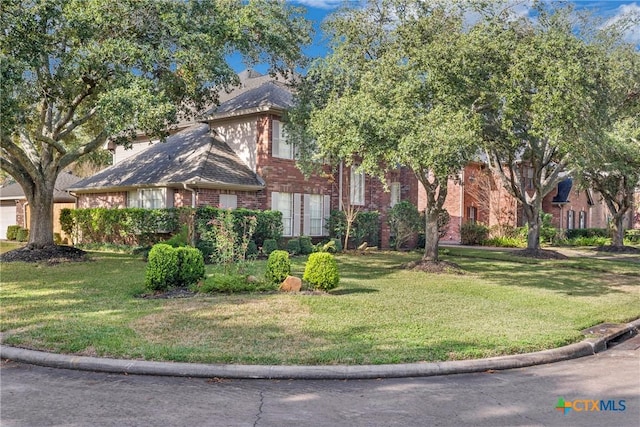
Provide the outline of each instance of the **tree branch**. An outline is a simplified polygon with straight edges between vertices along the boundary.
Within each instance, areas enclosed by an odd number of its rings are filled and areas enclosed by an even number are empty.
[[[98,111],[98,106],[92,108],[89,112],[79,119],[73,121],[66,126],[64,130],[57,135],[57,140],[62,140],[66,138],[75,128],[82,125],[92,118]],[[66,153],[61,153],[64,154]]]
[[[80,147],[76,151],[69,152],[62,156],[59,161],[59,165],[60,169],[63,169],[74,161],[78,158],[83,155],[91,152],[101,146],[106,140],[108,135],[105,129],[100,134],[96,136],[93,140],[86,144]]]

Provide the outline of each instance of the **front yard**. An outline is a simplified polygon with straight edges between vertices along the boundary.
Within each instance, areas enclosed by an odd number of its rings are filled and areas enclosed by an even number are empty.
[[[272,293],[266,294],[199,295],[191,298],[161,299],[142,299],[145,263],[130,255],[92,252],[90,262],[49,266],[18,263],[2,264],[0,299],[2,330],[5,344],[64,353],[138,359],[217,363],[260,364],[370,364],[469,359],[547,349],[582,340],[581,330],[602,322],[625,322],[640,317],[640,264],[637,259],[611,260],[577,257],[562,261],[544,261],[514,257],[507,252],[461,248],[444,249],[443,259],[459,264],[467,273],[463,275],[434,275],[400,269],[400,265],[419,258],[419,254],[387,252],[337,256],[342,280],[338,288],[325,295]],[[293,258],[294,274],[301,276],[306,258]],[[265,261],[258,261],[253,268],[259,273],[264,270]],[[208,265],[207,272],[212,273],[215,268]]]

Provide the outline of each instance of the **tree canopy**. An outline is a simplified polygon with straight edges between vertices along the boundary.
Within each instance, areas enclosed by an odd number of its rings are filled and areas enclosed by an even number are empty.
[[[236,82],[237,77],[227,61],[228,54],[239,52],[249,63],[268,62],[273,71],[287,71],[303,61],[301,46],[310,41],[310,24],[301,17],[301,11],[276,0],[199,0],[195,1],[157,0],[4,0],[2,7],[2,38],[0,42],[1,101],[0,110],[0,139],[1,167],[21,185],[32,210],[29,245],[39,247],[52,244],[52,208],[53,186],[57,175],[72,162],[103,145],[107,139],[126,145],[140,131],[153,138],[163,138],[172,124],[190,118],[215,101],[217,93]]]

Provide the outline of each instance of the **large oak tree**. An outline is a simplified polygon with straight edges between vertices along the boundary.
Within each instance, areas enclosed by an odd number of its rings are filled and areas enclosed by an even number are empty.
[[[1,10],[0,69],[1,73],[0,138],[1,168],[8,173],[22,186],[31,209],[29,247],[38,248],[53,245],[52,214],[54,184],[59,173],[74,161],[103,145],[108,138],[126,145],[139,131],[155,138],[162,138],[172,124],[188,118],[216,100],[216,92],[233,84],[237,77],[226,60],[230,54],[239,52],[250,62],[268,62],[274,71],[292,69],[302,59],[301,46],[309,41],[310,26],[300,15],[301,11],[276,0],[191,0],[3,0]]]

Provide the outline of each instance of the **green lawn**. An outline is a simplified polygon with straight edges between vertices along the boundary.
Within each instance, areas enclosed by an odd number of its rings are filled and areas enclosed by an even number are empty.
[[[325,295],[293,294],[253,294],[200,296],[185,299],[153,300],[136,298],[143,290],[145,262],[125,254],[91,253],[92,262],[41,266],[18,263],[4,263],[1,270],[0,317],[6,344],[66,353],[152,360],[255,364],[371,364],[468,359],[547,349],[582,340],[581,330],[602,322],[625,322],[640,317],[640,264],[632,260],[618,261],[578,258],[562,261],[544,261],[513,257],[509,252],[453,248],[442,258],[457,263],[467,272],[463,275],[433,275],[399,269],[400,264],[419,258],[419,254],[381,253],[337,256],[342,280],[340,287]],[[294,273],[301,276],[304,266],[304,258],[294,258]],[[263,260],[253,265],[258,274],[265,268]]]

